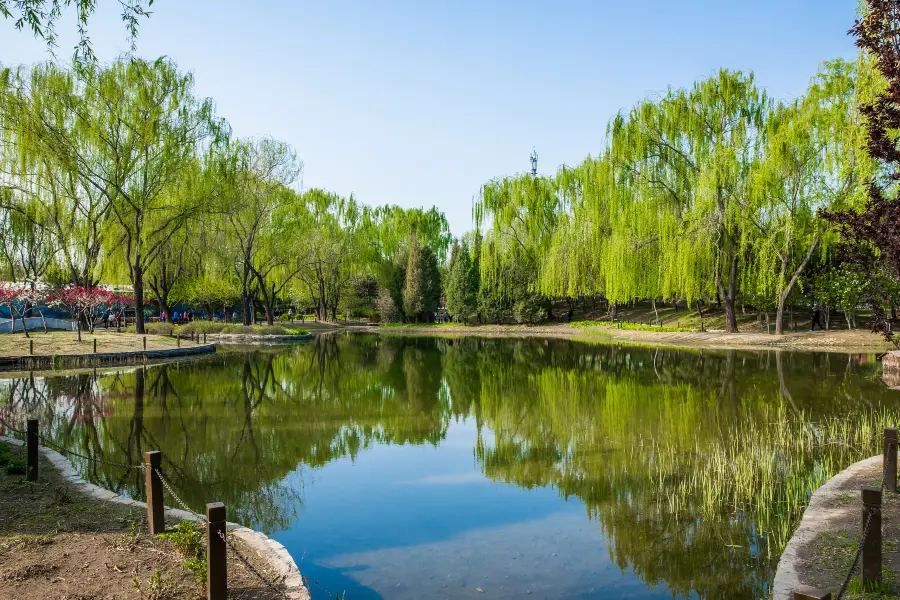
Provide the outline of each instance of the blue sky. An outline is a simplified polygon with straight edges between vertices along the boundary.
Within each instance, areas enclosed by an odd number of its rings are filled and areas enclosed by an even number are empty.
[[[238,136],[269,135],[292,144],[305,164],[303,187],[322,187],[373,204],[395,203],[406,207],[435,205],[445,212],[456,236],[471,228],[471,204],[482,183],[494,177],[527,171],[532,146],[538,150],[540,172],[552,175],[561,163],[574,164],[601,150],[607,121],[618,111],[669,87],[684,87],[722,67],[755,72],[758,83],[777,99],[800,96],[822,60],[856,55],[852,38],[846,35],[854,20],[856,0],[734,0],[557,1],[319,1],[155,0],[152,17],[141,25],[137,54],[150,57],[166,54],[195,74],[198,94],[212,97]],[[100,60],[110,60],[128,46],[115,0],[100,0],[89,31]],[[32,63],[48,58],[43,44],[3,23],[0,27],[0,64]],[[68,59],[75,39],[72,13],[61,24],[59,58]]]

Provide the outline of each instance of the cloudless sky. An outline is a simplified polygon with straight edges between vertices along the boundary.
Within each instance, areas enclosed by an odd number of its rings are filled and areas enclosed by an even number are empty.
[[[539,172],[552,175],[561,164],[575,164],[602,149],[607,121],[617,112],[670,87],[684,87],[722,68],[755,72],[758,83],[777,99],[799,97],[823,60],[856,56],[853,39],[846,34],[854,19],[857,0],[682,0],[436,1],[155,0],[152,18],[141,22],[136,54],[147,57],[167,55],[195,74],[197,94],[212,97],[237,136],[269,135],[293,145],[304,163],[303,187],[323,187],[373,205],[393,203],[406,207],[436,205],[446,213],[455,236],[472,228],[471,201],[486,180],[529,170],[532,147],[539,153]],[[101,0],[88,28],[98,57],[105,62],[129,48],[117,1]],[[7,65],[47,60],[46,45],[0,21],[0,63]],[[74,13],[70,10],[60,24],[59,59],[70,60],[75,39]]]

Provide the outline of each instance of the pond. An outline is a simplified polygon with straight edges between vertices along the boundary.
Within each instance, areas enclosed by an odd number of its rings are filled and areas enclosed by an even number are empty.
[[[881,384],[879,364],[872,355],[680,350],[584,344],[567,340],[404,337],[342,333],[287,347],[222,349],[216,356],[196,361],[44,378],[4,380],[0,416],[18,421],[26,412],[40,417],[43,433],[69,448],[92,457],[137,464],[146,450],[162,450],[166,476],[192,509],[202,512],[205,502],[224,501],[229,519],[263,530],[286,546],[309,579],[313,598],[330,600],[345,590],[347,599],[496,598],[764,598],[771,583],[778,558],[812,489],[853,461],[878,453],[880,428],[900,422],[900,395]],[[142,474],[74,458],[87,480],[142,499]]]

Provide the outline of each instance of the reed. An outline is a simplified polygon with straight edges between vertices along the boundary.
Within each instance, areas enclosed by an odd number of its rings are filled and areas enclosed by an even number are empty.
[[[764,422],[749,419],[731,424],[729,430],[717,438],[694,442],[693,447],[685,448],[684,444],[663,440],[642,440],[641,451],[632,453],[632,460],[643,461],[648,479],[659,487],[658,501],[672,514],[698,514],[705,519],[739,516],[753,518],[758,530],[767,540],[766,549],[770,556],[779,556],[792,535],[813,492],[830,478],[854,462],[878,454],[883,428],[900,423],[900,411],[886,409],[863,413],[847,418],[830,418],[815,422],[802,413],[789,414],[783,404],[772,408]]]

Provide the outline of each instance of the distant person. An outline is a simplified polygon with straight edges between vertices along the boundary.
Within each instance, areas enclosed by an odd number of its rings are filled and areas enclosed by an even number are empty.
[[[819,329],[824,331],[825,329],[822,323],[821,318],[822,315],[820,307],[817,302],[813,307],[813,311],[811,324],[810,331],[814,331],[816,326],[818,325]]]

